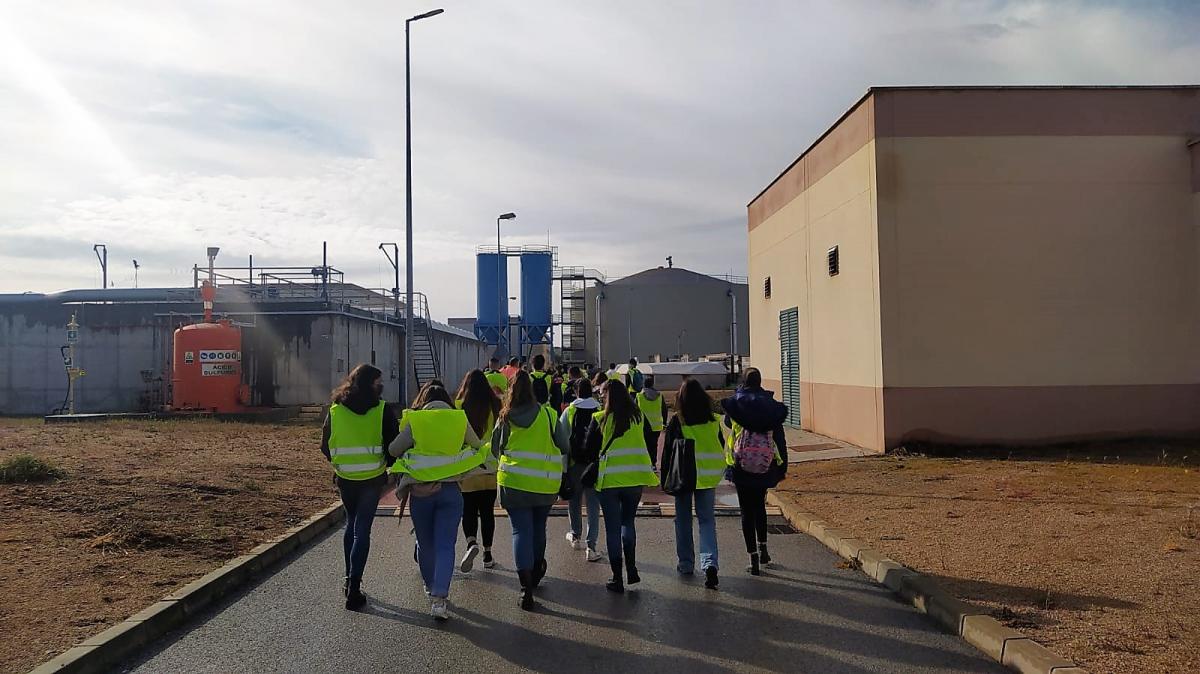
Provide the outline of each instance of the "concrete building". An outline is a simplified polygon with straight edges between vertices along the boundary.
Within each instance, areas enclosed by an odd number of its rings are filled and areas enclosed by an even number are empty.
[[[659,354],[664,360],[686,354],[735,353],[746,356],[749,352],[748,289],[744,279],[714,277],[675,267],[659,267],[586,289],[586,327],[589,337],[587,344],[588,360],[595,363],[626,362],[631,356],[647,362]],[[736,321],[736,346],[732,338]],[[598,334],[598,340],[589,338]]]
[[[752,361],[793,409],[792,423],[878,451],[917,439],[969,443],[1030,443],[1109,436],[1192,434],[1200,429],[1200,237],[1200,90],[1196,87],[962,87],[872,89],[748,205]]]
[[[175,328],[199,319],[203,309],[194,288],[86,290],[43,295],[0,295],[0,415],[45,415],[62,405],[68,388],[60,347],[66,343],[66,324],[74,314],[80,325],[75,364],[88,372],[76,385],[76,411],[81,413],[159,410],[170,398],[172,338]],[[331,389],[358,363],[372,363],[384,371],[385,399],[398,400],[401,377],[405,377],[403,319],[396,316],[392,298],[345,283],[327,287],[284,284],[219,288],[215,312],[242,326],[242,372],[254,406],[279,407],[327,403]],[[422,340],[431,338],[442,378],[453,387],[468,370],[486,361],[485,346],[471,333],[422,319],[417,324]],[[417,380],[415,368],[408,368],[410,390],[415,395]]]

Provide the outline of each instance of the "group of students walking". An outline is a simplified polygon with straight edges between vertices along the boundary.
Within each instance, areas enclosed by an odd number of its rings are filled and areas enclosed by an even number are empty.
[[[687,378],[680,387],[672,416],[652,377],[638,372],[634,360],[624,375],[600,371],[590,381],[579,368],[572,368],[561,378],[546,370],[543,356],[535,356],[529,371],[518,363],[469,372],[453,395],[436,379],[423,385],[412,405],[397,417],[382,399],[382,372],[369,364],[358,365],[335,391],[323,428],[322,450],[331,463],[346,514],[344,595],[346,609],[359,610],[367,601],[361,587],[375,511],[389,475],[411,518],[416,539],[415,556],[435,620],[449,619],[447,600],[455,568],[469,573],[482,552],[483,567],[492,569],[496,497],[509,516],[521,609],[534,610],[536,590],[547,573],[547,520],[558,500],[567,500],[570,525],[565,539],[591,563],[605,559],[597,548],[601,513],[611,577],[605,587],[616,594],[638,582],[636,516],[644,488],[660,486],[675,497],[677,572],[691,576],[696,570],[692,513],[699,525],[699,566],[708,588],[717,589],[719,569],[715,520],[716,486],[727,477],[737,488],[751,575],[768,563],[765,495],[787,472],[787,451],[781,426],[788,409],[762,388],[758,370],[747,370],[744,384],[718,408],[699,382]],[[467,541],[462,559],[455,555],[460,524]]]

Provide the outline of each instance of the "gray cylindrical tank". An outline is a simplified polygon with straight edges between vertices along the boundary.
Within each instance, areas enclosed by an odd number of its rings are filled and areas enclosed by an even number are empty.
[[[522,329],[525,341],[529,343],[542,343],[547,341],[552,318],[551,292],[552,284],[552,256],[548,253],[522,253],[521,258],[521,307]]]
[[[498,344],[502,327],[507,323],[509,314],[507,256],[481,252],[477,257],[477,314],[475,328],[476,335],[489,344]]]

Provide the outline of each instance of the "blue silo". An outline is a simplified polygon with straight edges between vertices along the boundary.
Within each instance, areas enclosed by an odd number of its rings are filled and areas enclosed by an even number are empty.
[[[477,314],[474,333],[488,344],[503,347],[506,341],[505,328],[509,318],[507,260],[507,256],[481,252],[477,257]]]
[[[526,344],[550,343],[552,314],[551,294],[552,286],[552,257],[549,252],[521,253],[521,329],[522,341]]]

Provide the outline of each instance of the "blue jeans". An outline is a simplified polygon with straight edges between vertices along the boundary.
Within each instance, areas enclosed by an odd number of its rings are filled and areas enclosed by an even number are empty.
[[[417,554],[421,575],[432,597],[447,598],[456,560],[456,548],[457,534],[463,512],[463,503],[458,483],[444,482],[436,494],[424,498],[411,497],[409,504],[409,511],[414,525],[417,541]]]
[[[608,556],[611,563],[620,563],[623,558],[623,545],[634,550],[636,543],[635,516],[642,496],[643,486],[605,488],[597,493],[604,516]]]
[[[370,550],[370,538],[373,522],[383,486],[378,480],[356,481],[337,479],[337,486],[346,516],[346,525],[344,533],[344,546],[345,574],[348,578],[361,579]]]
[[[700,565],[702,570],[719,568],[715,515],[715,501],[716,489],[698,489],[688,493],[675,495],[676,514],[674,520],[678,563],[677,570],[681,573],[692,573],[695,567],[695,552],[693,542],[692,517],[692,502],[694,497],[696,518],[698,522],[700,535]]]
[[[525,508],[507,508],[512,530],[513,547],[515,564],[518,571],[526,571],[533,570],[536,562],[544,558],[547,544],[547,520],[552,506],[538,506]]]
[[[597,494],[593,488],[585,487],[577,483],[574,494],[568,504],[568,511],[571,530],[578,539],[583,533],[582,510],[584,501],[586,498],[587,524],[586,539],[588,548],[595,550],[599,535],[600,502]]]

